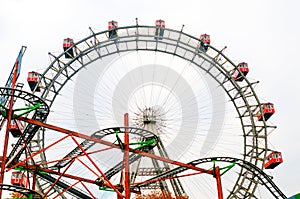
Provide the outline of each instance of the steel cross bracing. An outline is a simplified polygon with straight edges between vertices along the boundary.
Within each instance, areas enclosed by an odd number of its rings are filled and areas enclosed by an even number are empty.
[[[69,136],[81,138],[89,140],[115,148],[120,149],[122,149],[122,147],[118,145],[104,140],[89,136],[76,132],[59,127],[43,123],[39,121],[27,118],[21,117],[19,119],[26,122],[57,131],[68,135],[61,139],[62,140]],[[129,148],[130,152],[137,153],[143,156],[158,160],[172,164],[179,166],[181,166],[198,171],[209,174],[212,174],[212,171],[196,167],[195,166],[191,164],[187,164],[173,160],[167,158],[144,152],[140,150],[134,149]],[[41,168],[40,170],[44,172],[52,173],[58,175],[59,173],[52,170],[46,169]],[[101,173],[101,174],[105,179],[107,183],[109,183],[110,188],[116,189],[109,181],[105,175]],[[91,183],[96,183],[96,181],[76,177],[78,179],[81,181],[86,181]],[[62,173],[61,175],[68,177],[74,178],[75,176],[70,175],[68,174],[64,174]],[[33,165],[28,165],[27,168],[31,170],[35,168],[35,166]],[[26,166],[21,162],[13,166],[15,167],[20,165],[21,166]],[[25,161],[27,160],[23,160],[23,162]]]
[[[181,183],[178,178],[172,178],[174,179],[170,179],[170,182],[174,192],[176,196],[180,196],[185,195],[185,192]],[[160,156],[163,157],[169,158],[169,157],[165,148],[161,140],[159,138],[158,142],[158,146],[157,144],[158,151]],[[164,167],[166,170],[170,170],[171,169],[170,165],[164,162]],[[160,168],[157,163],[157,166],[156,164],[155,168],[157,171],[156,175],[160,174]]]
[[[131,127],[112,127],[114,128],[109,128],[98,131],[92,134],[91,136],[97,138],[97,139],[101,139],[108,135],[115,134],[116,129],[121,133],[125,133],[125,129],[127,129],[128,133],[132,134],[133,135],[137,135],[141,137],[141,140],[148,140],[153,138],[158,139],[156,135],[151,132],[144,129],[137,128]],[[58,162],[53,168],[61,168],[66,166],[71,160],[67,158],[74,157],[75,157],[82,154],[82,152],[79,147],[77,147],[74,149],[68,154],[63,158],[64,160]],[[116,174],[120,172],[123,168],[123,162],[120,162],[114,166],[110,169],[105,172],[105,176],[109,179]],[[87,150],[96,144],[95,142],[88,140],[84,140],[80,145],[85,149],[83,150]],[[142,156],[138,154],[131,154],[129,157],[129,162],[132,163],[137,160]],[[156,142],[150,146],[146,146],[141,148],[140,150],[143,151],[147,152],[152,148],[156,146]],[[99,182],[99,179],[95,180]]]
[[[92,134],[91,136],[100,139],[104,138],[106,136],[110,135],[115,134],[117,129],[120,133],[125,133],[125,129],[127,129],[130,134],[136,135],[140,136],[141,140],[148,140],[153,138],[156,140],[158,140],[157,136],[151,132],[144,129],[132,127],[111,127],[113,128],[109,128],[103,129]],[[68,158],[73,156],[77,156],[83,153],[81,149],[78,147],[76,147],[62,159],[65,159],[60,161],[53,167],[61,168],[65,166],[71,161],[66,158]],[[85,149],[83,150],[87,150],[89,149],[96,144],[95,142],[88,140],[84,140],[80,145]],[[155,143],[150,146],[152,147],[156,146],[156,141]],[[144,150],[143,148],[140,150],[147,151],[147,146]],[[114,170],[113,168],[110,170]]]
[[[164,181],[159,181],[157,184],[162,192],[165,193],[163,192],[169,193],[170,191],[168,187],[166,182]],[[152,159],[152,163],[154,167],[155,172],[156,170],[156,175],[160,174],[159,173],[159,164],[157,160],[156,159]],[[153,150],[150,151],[151,154],[155,154]],[[146,187],[150,189],[152,187]]]
[[[253,86],[254,82],[250,82],[246,79],[242,82],[237,82],[232,79],[230,72],[238,67],[220,51],[210,45],[207,53],[198,50],[199,39],[180,31],[170,29],[166,29],[162,40],[158,40],[154,39],[156,27],[135,25],[135,26],[122,27],[118,28],[119,34],[117,39],[111,40],[106,37],[108,31],[104,31],[97,33],[91,35],[74,44],[75,51],[75,55],[73,59],[68,60],[63,57],[64,53],[56,56],[51,54],[54,60],[41,76],[41,82],[44,86],[40,96],[51,107],[60,91],[67,82],[81,69],[98,59],[120,53],[140,50],[147,51],[155,51],[174,55],[188,61],[202,69],[219,83],[235,106],[241,122],[245,145],[243,154],[245,160],[261,168],[264,163],[264,159],[268,150],[267,141],[267,137],[269,129],[273,130],[273,126],[267,125],[266,121],[259,122],[255,120],[255,110],[261,110],[261,103],[255,93]],[[246,186],[246,189],[253,193],[258,183],[257,181],[251,181],[243,175],[243,169],[241,169],[239,177],[233,189],[232,195],[236,194]]]
[[[0,97],[7,96],[13,96],[15,100],[16,99],[20,99],[22,100],[27,104],[31,106],[36,106],[38,102],[39,104],[40,102],[40,107],[34,111],[34,113],[30,116],[34,119],[41,121],[45,121],[45,120],[49,113],[49,108],[47,104],[43,102],[43,100],[36,96],[30,93],[20,90],[16,89],[4,88],[0,88]],[[7,156],[7,161],[16,162],[17,162],[20,157],[24,151],[26,147],[22,147],[24,142],[23,139],[27,142],[25,143],[30,143],[31,140],[39,128],[39,126],[33,125],[27,125],[22,135],[15,144],[8,157]]]
[[[47,197],[54,196],[60,194],[65,190],[68,189],[68,193],[74,197],[79,198],[83,198],[88,199],[92,198],[88,196],[88,193],[87,193],[83,190],[78,189],[74,187],[69,183],[61,179],[57,182],[56,183],[55,182],[57,179],[57,177],[53,177],[52,175],[44,173],[37,172],[36,174],[37,180],[37,186],[39,190],[43,190],[43,194],[45,193],[44,190],[47,190],[49,187],[55,183],[56,184],[55,185],[50,191],[47,195]],[[64,195],[60,195],[63,199],[67,199]],[[42,162],[34,162],[39,165]],[[37,152],[39,151],[34,151]]]
[[[138,135],[144,139],[147,140],[154,138],[158,139],[156,135],[155,135],[151,132],[143,129],[128,127],[126,127],[129,133],[134,135],[134,134]],[[92,135],[90,136],[100,139],[108,135],[116,133],[115,132],[117,128],[121,133],[125,133],[125,127],[115,127],[113,128],[103,129],[103,130],[96,132]],[[116,165],[104,173],[107,178],[109,179],[116,174],[120,172],[123,168],[123,162],[120,162],[120,163]],[[73,151],[63,158],[63,159],[73,157],[75,157],[83,153],[82,152],[77,146]],[[85,150],[87,150],[96,143],[92,141],[86,140],[80,144]],[[70,161],[71,160],[62,160],[64,161],[60,161],[52,168],[61,168],[67,165]],[[129,162],[132,163],[137,160],[142,156],[138,154],[131,154],[129,158]],[[56,179],[48,175],[38,175],[44,178],[48,180],[48,181],[53,183]],[[151,148],[155,147],[156,143],[150,146],[146,146],[140,149],[141,150],[146,152],[150,150]],[[59,181],[57,184],[58,187],[65,188],[71,186],[67,184]],[[79,192],[75,189],[71,188],[69,192],[75,195],[80,197],[80,192]],[[95,180],[99,182],[99,179]],[[88,196],[84,197],[88,199]],[[63,162],[65,164],[60,164]]]
[[[41,185],[42,186],[44,191],[48,189],[47,194],[42,194],[48,197],[52,196],[53,195],[55,197],[60,196],[64,198],[66,198],[61,194],[67,190],[69,194],[70,194],[74,197],[82,199],[90,199],[94,197],[89,196],[90,194],[85,191],[81,189],[75,188],[69,183],[63,180],[58,180],[59,176],[60,175],[64,175],[59,172],[49,169],[43,168],[39,168],[35,165],[31,165],[27,164],[27,165],[23,163],[23,164],[20,165],[26,168],[32,172],[34,172],[43,180],[44,180],[45,184]],[[77,178],[81,181],[86,182],[85,181],[90,183],[97,184],[94,180],[92,180],[81,178]],[[65,174],[67,178],[75,178],[76,176]],[[49,182],[53,186],[51,187],[56,187],[55,191],[53,188],[49,187]],[[52,173],[55,177],[51,176]]]
[[[64,190],[68,189],[68,193],[69,193],[73,196],[82,199],[92,199],[92,197],[88,196],[88,193],[86,193],[82,190],[79,190],[73,187],[70,186],[72,185],[68,183],[61,180],[60,179],[57,183],[56,181],[56,186],[62,189],[60,192],[63,192],[61,191]],[[40,177],[45,180],[46,180],[52,184],[58,179],[48,174],[44,174],[38,173],[39,177]],[[52,195],[56,194],[56,193],[53,189],[51,194],[48,194],[48,197]]]
[[[29,106],[36,106],[38,102],[40,105],[38,109],[28,115],[33,118],[40,121],[45,121],[49,113],[49,109],[47,104],[43,102],[40,98],[28,92],[17,89],[4,88],[0,88],[0,96],[2,99],[10,96],[14,96],[14,100],[22,100]],[[40,149],[40,145],[36,142],[41,142],[40,138],[35,140],[33,138],[38,130],[39,131],[40,127],[36,125],[28,124],[22,133],[22,136],[18,139],[7,158],[7,161],[10,165],[16,163],[24,152],[26,148],[23,141],[31,148],[31,153],[33,153]],[[41,192],[42,193],[43,188],[45,184],[41,179],[37,182],[37,186]],[[56,191],[59,192],[55,186],[53,190],[49,195],[50,195]],[[13,93],[13,95],[10,94]],[[40,162],[35,162],[38,163]]]
[[[62,194],[67,191],[71,195],[76,198],[84,198],[86,199],[95,198],[92,194],[91,192],[80,189],[76,187],[74,187],[75,184],[80,183],[84,182],[94,184],[100,187],[100,183],[98,183],[94,180],[89,179],[73,175],[58,171],[50,169],[40,167],[40,165],[28,164],[24,163],[20,162],[22,163],[18,163],[18,167],[23,167],[24,169],[34,173],[40,177],[45,183],[46,184],[41,185],[46,193],[43,193],[43,195],[49,197],[53,195],[54,195],[55,198],[59,196],[66,198]],[[79,180],[74,184],[71,184],[61,179],[62,175],[63,176],[70,179],[74,179]],[[56,190],[53,190],[53,187],[57,187]],[[49,182],[51,186],[46,186],[49,185]]]
[[[251,179],[248,180],[254,180],[258,181],[267,188],[272,195],[276,198],[283,198],[283,199],[287,198],[283,192],[281,191],[267,174],[263,172],[263,170],[259,168],[255,165],[251,163],[244,160],[239,159],[230,157],[214,157],[210,158],[206,158],[195,160],[188,163],[194,165],[199,165],[204,163],[216,161],[217,162],[225,162],[234,163],[242,168],[246,170],[247,173],[251,173]],[[166,171],[161,174],[147,180],[151,182],[139,185],[136,185],[136,187],[142,187],[147,186],[152,183],[151,181],[164,178],[172,177],[189,169],[182,167],[178,167],[169,171]],[[251,196],[251,192],[250,194],[246,189],[244,189],[245,193],[242,193],[236,196],[230,196],[227,198],[239,198],[239,196],[242,198],[251,198],[256,196]],[[147,173],[153,173],[156,171],[154,170],[150,170],[152,171],[147,171]]]
[[[44,190],[45,190],[52,185],[54,181],[52,180],[51,182],[52,177],[51,176],[47,178],[48,177],[41,177],[41,175],[37,174],[36,177],[37,178],[36,182],[36,186],[39,191],[40,189],[42,194],[43,193],[44,195]],[[44,132],[44,128],[40,128],[39,131],[39,132],[36,137],[36,139],[32,139],[29,145],[31,150],[31,154],[38,153],[40,149],[39,145],[40,147],[41,145],[43,149],[44,148],[44,144],[43,143],[39,137],[41,134],[42,136]],[[52,190],[47,194],[49,196],[47,197],[61,193],[65,187],[66,186],[54,186]],[[42,163],[41,160],[42,159],[38,159],[38,160],[34,162],[30,161],[33,165],[34,163],[38,165]],[[71,188],[70,193],[70,194],[74,196],[73,191],[74,188]],[[60,183],[57,183],[58,185],[65,184],[67,183],[60,181]],[[43,163],[40,167],[47,168],[47,165],[43,165]],[[67,198],[62,195],[62,197],[63,199],[67,199]],[[43,160],[46,160],[46,157],[44,157]],[[41,155],[44,156],[43,152]]]
[[[105,172],[105,174],[109,180],[112,176],[113,176],[120,172],[123,168],[123,162],[120,162]],[[129,157],[129,162],[130,164],[136,161],[141,158],[141,155],[137,154],[130,154]],[[145,151],[145,152],[149,152],[147,151],[149,150]],[[98,178],[97,180],[99,180]]]
[[[120,172],[123,168],[123,161],[121,161],[111,168],[105,172],[105,174],[109,180],[112,176],[113,176]],[[134,153],[129,155],[129,163],[131,164],[143,157],[139,154]],[[154,144],[149,146],[147,146],[140,148],[140,150],[148,153],[149,152],[155,147],[157,143]],[[158,139],[156,135],[154,135],[154,134],[147,138],[143,138],[146,140],[152,139],[154,136],[156,139],[157,140]],[[131,127],[127,128],[130,129],[130,128]]]
[[[146,130],[141,130],[146,132],[140,134],[147,140],[154,138],[154,136],[157,141],[157,144],[156,143],[152,145],[151,145],[150,149],[149,147],[144,148],[144,147],[139,150],[147,152],[154,154],[153,148],[158,144],[158,149],[161,157],[164,157],[169,158],[164,148],[162,143],[158,137],[154,134],[149,132]],[[105,172],[106,177],[109,179],[113,176],[120,172],[123,168],[123,162],[121,161],[110,169]],[[172,186],[175,193],[175,195],[179,196],[184,194],[185,193],[179,180],[177,179],[171,179]],[[142,157],[140,154],[132,154],[129,156],[129,160],[130,164],[138,160]],[[161,174],[160,170],[159,165],[157,160],[153,159],[152,158],[153,165],[156,171],[156,175]],[[105,133],[106,136],[115,132],[116,128],[112,128],[103,130]],[[164,190],[168,192],[170,192],[169,191],[165,182],[158,182],[159,186]],[[168,164],[164,164],[164,169],[169,170],[170,170],[169,166]],[[131,127],[128,128],[130,133],[134,134]],[[138,172],[137,174],[132,173],[132,175],[139,176]],[[148,136],[142,135],[147,132],[148,132]],[[104,136],[97,136],[98,139],[100,139]],[[91,136],[96,137],[94,134]],[[134,128],[132,129],[136,129],[138,128]]]

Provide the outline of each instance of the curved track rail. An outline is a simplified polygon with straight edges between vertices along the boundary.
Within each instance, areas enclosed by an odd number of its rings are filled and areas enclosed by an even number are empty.
[[[34,111],[30,117],[41,122],[45,121],[50,111],[48,105],[40,98],[36,96],[31,93],[17,89],[5,88],[1,87],[0,90],[0,96],[1,98],[5,98],[14,97],[15,100],[22,100],[29,106],[37,106],[38,102],[40,104],[38,109],[34,110]],[[15,144],[8,157],[7,156],[7,161],[17,162],[20,157],[24,151],[26,147],[22,147],[24,140],[28,143],[30,143],[30,142],[40,127],[36,125],[27,125],[23,132],[23,139],[21,136]]]
[[[38,199],[42,199],[43,198],[41,194],[35,191],[22,187],[11,185],[4,184],[0,184],[0,189],[5,190],[12,192],[16,192],[21,194],[27,197],[28,198]]]
[[[15,101],[23,100],[27,106],[37,106],[39,103],[39,107],[26,115],[31,118],[41,122],[45,122],[48,115],[50,111],[48,105],[39,97],[31,93],[22,90],[16,89],[6,88],[0,87],[0,95],[1,101],[7,101],[8,97],[13,97]],[[36,135],[41,129],[40,126],[32,124],[28,124],[23,131],[21,136],[15,143],[7,158],[8,166],[12,165],[18,162],[21,157],[24,153],[26,149],[24,142],[31,148],[31,152],[34,152],[36,148],[43,148],[43,144],[40,138],[40,134]],[[41,177],[37,184],[42,194],[42,188],[41,188],[44,183],[48,184],[49,181],[44,181],[43,183]],[[59,192],[55,186],[51,193]],[[10,186],[3,186],[0,188],[5,189]],[[0,116],[1,122],[5,117]],[[30,162],[33,164],[35,162]],[[15,190],[18,192],[18,189]],[[31,161],[33,160],[28,160]]]
[[[255,165],[247,161],[235,158],[229,157],[214,157],[210,158],[206,158],[195,160],[188,163],[196,166],[204,163],[211,162],[215,161],[222,162],[234,163],[242,168],[247,170],[247,171],[253,175],[250,176],[255,176],[256,179],[257,180],[263,184],[275,198],[280,198],[284,199],[287,198],[283,193],[276,185],[268,175]],[[171,177],[176,175],[189,169],[185,167],[177,167],[177,168],[167,171],[148,180],[149,181],[161,179]],[[147,183],[135,186],[136,187],[141,187],[146,186],[152,182],[148,183]],[[248,193],[248,195],[239,196],[235,196],[239,198],[246,197],[252,193]]]
[[[111,135],[117,133],[114,131],[118,130],[120,132],[118,133],[123,133],[127,132],[131,134],[140,136],[141,141],[145,141],[154,138],[157,142],[158,138],[154,133],[153,133],[144,129],[132,127],[111,127],[113,128],[109,128],[103,129],[92,134],[91,137],[96,137],[94,138],[100,139],[104,138],[106,136]],[[54,167],[61,168],[65,167],[70,161],[71,160],[65,160],[69,158],[67,157],[77,156],[83,153],[81,149],[77,147],[74,149],[63,158],[64,160],[59,161]],[[84,140],[80,145],[85,151],[87,150],[96,144],[95,142],[88,140]],[[156,142],[151,145],[151,148],[155,147],[157,143]],[[143,148],[140,149],[143,151],[147,151],[147,149]]]

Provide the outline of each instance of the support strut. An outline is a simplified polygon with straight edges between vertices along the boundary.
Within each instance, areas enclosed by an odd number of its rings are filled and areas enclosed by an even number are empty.
[[[109,142],[105,140],[99,139],[77,132],[69,130],[59,127],[41,122],[36,120],[23,117],[19,117],[18,119],[25,122],[33,124],[50,129],[69,135],[85,139],[114,148],[116,148],[120,149],[121,147],[113,143]],[[152,154],[138,150],[129,148],[130,152],[136,153],[141,155],[147,157],[155,159],[175,165],[188,168],[196,171],[200,171],[204,173],[210,174],[214,173],[210,170],[209,170],[197,167],[191,164],[185,163],[184,163],[167,158],[162,157]]]
[[[217,184],[218,195],[218,199],[223,199],[223,194],[222,189],[221,178],[220,169],[218,166],[214,168],[214,177],[216,178]]]
[[[7,125],[4,142],[3,145],[3,160],[1,164],[0,182],[0,184],[3,184],[4,178],[5,169],[8,145],[10,129],[11,122],[12,116],[12,110],[14,101],[13,94],[10,98],[9,103],[9,107],[7,117]],[[11,88],[14,88],[16,83],[18,67],[18,59],[15,64],[15,69],[13,74],[12,85],[11,83]],[[0,189],[0,198],[2,198],[2,189]],[[13,90],[12,92],[14,92]]]
[[[124,183],[125,195],[125,199],[130,199],[130,187],[129,164],[129,136],[128,129],[125,129],[124,138],[124,159]],[[127,112],[124,116],[124,126],[127,127],[129,126],[129,119],[128,114]]]

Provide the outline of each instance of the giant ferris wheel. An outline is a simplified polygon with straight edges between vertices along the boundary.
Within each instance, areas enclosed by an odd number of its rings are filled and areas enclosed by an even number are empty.
[[[13,145],[1,165],[3,175],[15,169],[28,179],[26,184],[0,185],[2,190],[16,191],[24,195],[33,195],[38,198],[142,198],[155,193],[164,198],[260,198],[259,189],[270,191],[270,197],[287,198],[263,170],[277,166],[282,161],[280,153],[269,148],[268,136],[276,127],[268,120],[274,112],[273,103],[261,102],[253,89],[258,82],[246,79],[250,66],[245,62],[234,63],[223,54],[224,48],[219,50],[210,45],[210,35],[202,34],[200,38],[189,35],[182,30],[166,29],[164,20],[157,20],[155,26],[138,25],[138,19],[134,26],[118,27],[118,22],[110,20],[108,30],[96,33],[91,27],[89,36],[77,42],[70,38],[64,39],[63,51],[60,55],[49,54],[52,60],[50,66],[43,72],[30,72],[28,78],[31,91],[27,92],[20,88],[1,88],[1,118],[16,126],[8,125],[8,131],[14,132]],[[14,114],[21,110],[27,110],[21,114]],[[27,108],[19,108],[23,102]]]

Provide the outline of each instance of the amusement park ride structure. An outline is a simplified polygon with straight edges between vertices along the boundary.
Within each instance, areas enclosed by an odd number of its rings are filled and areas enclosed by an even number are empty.
[[[188,198],[189,194],[185,189],[180,179],[190,176],[196,176],[200,174],[207,174],[216,180],[216,191],[219,199],[224,199],[221,177],[236,165],[241,167],[238,179],[228,194],[227,198],[259,198],[254,194],[257,186],[264,186],[276,198],[287,198],[262,169],[272,169],[283,162],[280,152],[269,149],[267,145],[267,136],[269,131],[276,128],[266,123],[275,112],[273,103],[261,103],[255,93],[252,86],[258,82],[249,82],[246,77],[249,71],[248,64],[243,62],[236,65],[219,50],[210,45],[210,35],[202,34],[199,39],[184,33],[183,28],[179,31],[166,28],[164,20],[157,20],[154,26],[141,26],[136,19],[136,25],[124,27],[119,27],[117,21],[109,21],[107,30],[97,33],[90,28],[92,35],[76,43],[70,37],[63,40],[63,53],[58,56],[48,54],[55,59],[44,73],[29,72],[27,80],[30,88],[30,92],[22,90],[22,85],[16,83],[21,69],[21,63],[26,47],[22,47],[5,87],[0,88],[1,114],[1,129],[6,122],[6,129],[1,160],[0,191],[0,199],[3,191],[17,192],[28,198],[65,198],[71,195],[77,198],[96,198],[97,194],[88,187],[95,186],[102,191],[111,191],[115,193],[117,198],[130,199],[132,193],[139,195],[146,189],[153,189],[160,190],[164,198],[169,198],[168,193],[172,193],[172,198]],[[135,127],[129,126],[129,114],[124,112],[124,126],[107,128],[88,135],[47,123],[47,118],[56,97],[64,86],[80,69],[84,68],[95,60],[123,52],[151,51],[174,55],[199,67],[205,71],[220,84],[236,108],[242,128],[245,146],[242,158],[224,157],[199,158],[187,163],[171,159],[165,145],[160,136],[160,131],[158,123],[162,121],[163,110],[154,106],[148,106],[135,113],[136,121]],[[93,155],[107,150],[117,150],[123,152],[118,162],[104,172],[96,162]],[[48,160],[45,152],[54,146],[67,140],[71,140],[76,146],[73,150],[68,151],[62,158]],[[75,161],[94,174],[93,178],[72,174],[69,169]],[[46,128],[62,134],[56,141],[46,146],[44,139]],[[140,160],[145,157],[150,159],[150,167],[144,169],[140,164]],[[11,184],[3,184],[6,173],[14,169],[11,178]],[[10,133],[16,140],[12,148],[8,151]],[[206,169],[202,168],[201,164],[211,162],[213,167]],[[98,150],[90,151],[94,145],[106,146]],[[121,178],[116,185],[111,178],[117,175]],[[218,166],[219,161],[229,164],[223,167]],[[17,107],[17,104],[26,104],[26,107]],[[186,171],[193,171],[193,173],[182,173]]]

